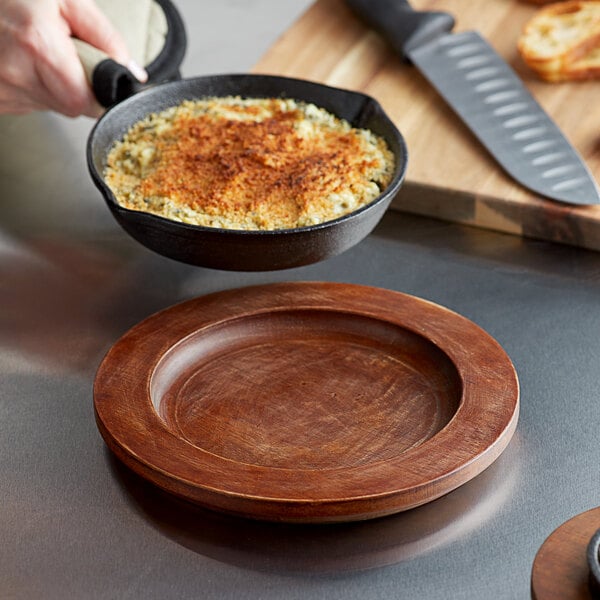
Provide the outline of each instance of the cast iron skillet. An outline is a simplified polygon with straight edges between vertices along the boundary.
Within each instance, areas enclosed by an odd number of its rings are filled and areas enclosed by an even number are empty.
[[[199,266],[233,271],[265,271],[292,268],[317,262],[347,250],[368,235],[380,220],[403,181],[407,164],[407,149],[403,137],[375,99],[363,94],[331,87],[308,81],[274,76],[247,74],[227,74],[177,80],[148,88],[112,107],[99,119],[89,136],[87,148],[87,162],[92,179],[101,192],[114,217],[127,233],[151,250],[175,260]],[[147,213],[122,208],[102,178],[107,155],[114,142],[120,139],[130,126],[151,112],[159,111],[187,99],[228,95],[255,97],[285,97],[312,102],[359,127],[369,129],[385,138],[396,158],[393,178],[387,189],[371,203],[349,214],[325,223],[298,228],[269,231],[230,230],[185,224]]]

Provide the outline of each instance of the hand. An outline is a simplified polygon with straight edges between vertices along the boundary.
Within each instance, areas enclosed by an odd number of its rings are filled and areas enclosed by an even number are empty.
[[[104,111],[96,101],[70,36],[78,38],[103,51],[116,61],[126,66],[143,82],[147,76],[143,70],[133,63],[123,39],[93,0],[0,0],[0,113],[22,114],[38,110],[51,110],[72,117],[83,115],[97,117]]]

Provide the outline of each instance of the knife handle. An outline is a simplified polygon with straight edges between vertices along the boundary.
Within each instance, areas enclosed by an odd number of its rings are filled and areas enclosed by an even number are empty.
[[[402,58],[407,59],[411,50],[453,29],[455,21],[451,14],[443,12],[417,11],[411,7],[407,0],[346,0],[347,5],[370,26],[384,36]]]

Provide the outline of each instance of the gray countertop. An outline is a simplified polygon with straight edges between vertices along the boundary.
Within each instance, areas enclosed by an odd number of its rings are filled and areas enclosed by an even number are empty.
[[[531,567],[538,548],[554,529],[574,515],[600,505],[600,254],[389,212],[369,238],[344,254],[312,266],[273,273],[220,272],[180,264],[154,254],[134,242],[116,225],[86,172],[84,152],[92,121],[41,114],[0,118],[0,537],[0,597],[10,599],[118,598],[295,599],[528,599]],[[521,383],[521,414],[515,437],[497,462],[477,478],[439,500],[405,513],[369,522],[316,527],[258,523],[211,513],[167,496],[128,471],[110,456],[95,426],[91,388],[100,360],[120,335],[149,314],[183,300],[218,290],[286,279],[354,282],[402,291],[439,303],[474,321],[498,340],[515,364]],[[187,25],[190,42],[183,75],[246,71],[309,2],[264,0],[205,3],[180,0],[178,4]]]

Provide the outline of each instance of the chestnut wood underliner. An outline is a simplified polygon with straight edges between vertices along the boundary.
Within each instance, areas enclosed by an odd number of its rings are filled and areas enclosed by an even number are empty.
[[[600,507],[585,512],[575,516],[564,523],[548,536],[536,555],[532,571],[531,587],[533,600],[592,600],[593,596],[590,590],[589,581],[590,570],[587,562],[586,551],[591,539],[600,526]]]
[[[406,510],[436,499],[469,481],[495,461],[510,441],[518,420],[519,390],[516,372],[507,354],[485,331],[456,313],[416,297],[379,288],[347,284],[302,282],[275,284],[230,290],[191,300],[162,311],[134,327],[115,344],[100,366],[95,382],[94,401],[98,426],[107,444],[122,461],[139,474],[167,491],[210,508],[258,519],[305,522],[351,521],[372,518]]]

